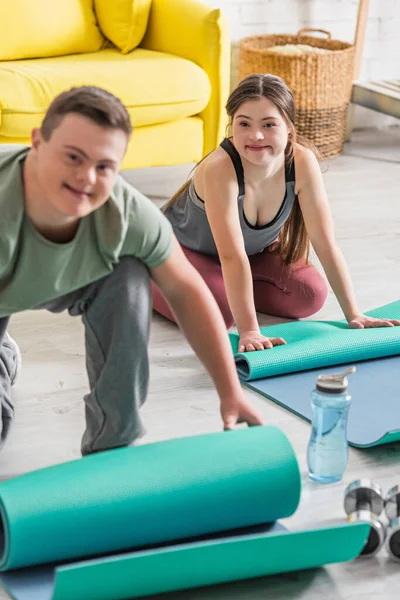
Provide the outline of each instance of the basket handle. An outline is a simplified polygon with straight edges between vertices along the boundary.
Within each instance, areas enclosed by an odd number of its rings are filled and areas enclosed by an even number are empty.
[[[303,28],[298,31],[297,36],[300,36],[305,34],[305,32],[309,32],[316,33],[314,32],[322,33],[326,35],[328,40],[332,39],[331,38],[331,33],[327,31],[322,29],[307,28]]]

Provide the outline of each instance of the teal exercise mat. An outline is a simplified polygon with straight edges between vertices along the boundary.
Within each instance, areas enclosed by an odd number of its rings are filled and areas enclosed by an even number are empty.
[[[29,569],[21,569],[0,574],[0,581],[14,600],[124,600],[172,591],[318,567],[329,563],[349,561],[359,555],[368,537],[370,528],[367,524],[359,523],[306,531],[288,532],[279,522],[269,525],[236,532],[227,532],[218,536],[134,552],[64,565],[38,567]]]
[[[292,515],[298,506],[300,495],[300,473],[294,452],[284,433],[272,425],[185,438],[102,453],[27,474],[0,484],[0,570],[0,581],[14,600],[121,600],[158,593],[319,566],[326,563],[350,560],[359,554],[369,534],[369,526],[362,524],[347,524],[339,527],[301,532],[288,532],[275,520]]]
[[[341,365],[336,368],[317,369],[262,379],[244,383],[245,385],[267,398],[276,402],[296,414],[309,421],[313,418],[310,400],[310,393],[315,387],[317,376],[326,373],[339,372],[352,365],[356,365],[356,372],[348,377],[349,383],[349,391],[352,397],[352,401],[349,412],[347,435],[349,443],[356,447],[365,448],[391,442],[400,441],[400,355],[392,357]],[[335,423],[331,420],[337,418],[335,411],[330,411],[325,414],[323,425],[324,430],[330,431]]]
[[[262,333],[268,337],[283,337],[288,344],[266,350],[242,353],[237,353],[239,339],[238,334],[230,334],[231,345],[235,356],[236,366],[240,377],[245,381],[249,381],[289,373],[324,367],[357,361],[373,359],[400,354],[400,326],[364,329],[349,329],[346,321],[315,321],[310,320],[285,323],[261,328]],[[375,317],[383,318],[400,319],[400,300],[370,311],[366,314]]]
[[[207,434],[105,452],[40,470],[0,483],[0,518],[2,527],[0,545],[0,571],[109,553],[270,522],[292,515],[298,506],[301,485],[298,464],[290,442],[280,429],[269,425],[226,432]]]

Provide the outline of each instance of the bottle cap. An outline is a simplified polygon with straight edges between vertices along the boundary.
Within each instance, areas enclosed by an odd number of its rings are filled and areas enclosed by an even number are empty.
[[[318,376],[316,386],[317,390],[327,393],[338,394],[346,392],[348,388],[348,381],[346,375],[356,372],[356,367],[353,366],[348,368],[341,373],[322,375]]]

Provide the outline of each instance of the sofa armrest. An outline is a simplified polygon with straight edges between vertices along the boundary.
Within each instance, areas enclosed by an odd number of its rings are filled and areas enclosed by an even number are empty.
[[[225,134],[227,119],[225,111],[225,104],[229,93],[230,77],[230,42],[228,25],[225,15],[218,9],[212,9],[197,0],[152,0],[149,21],[145,36],[140,46],[147,49],[173,54],[192,61],[201,67],[208,75],[211,86],[211,96],[208,105],[201,113],[204,123],[204,140],[203,155],[215,149]]]

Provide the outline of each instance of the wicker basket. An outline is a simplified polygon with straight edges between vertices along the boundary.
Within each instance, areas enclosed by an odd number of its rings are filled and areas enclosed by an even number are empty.
[[[296,108],[296,129],[298,133],[305,136],[316,145],[324,158],[334,157],[342,152],[344,142],[347,112],[350,99],[353,79],[354,53],[354,45],[331,39],[331,34],[325,30],[313,29],[302,29],[295,35],[270,35],[252,36],[242,39],[240,44],[239,75],[240,79],[255,73],[268,73],[281,76],[293,92]],[[287,44],[304,44],[333,51],[325,53],[309,52],[301,54],[285,53],[268,49],[274,46]],[[319,32],[326,35],[326,39],[305,35],[309,32]]]

